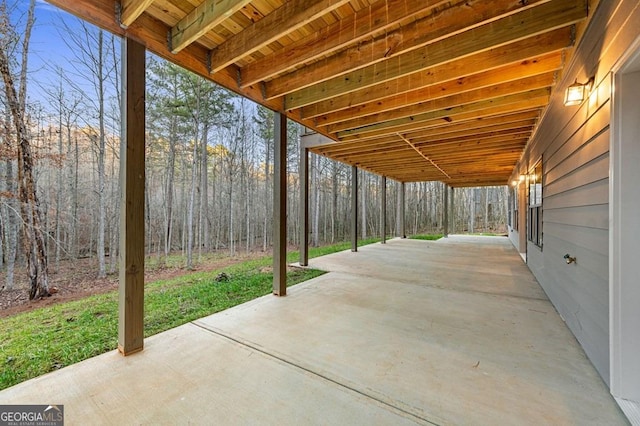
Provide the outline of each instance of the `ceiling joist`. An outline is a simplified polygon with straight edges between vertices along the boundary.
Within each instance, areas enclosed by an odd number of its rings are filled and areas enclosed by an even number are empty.
[[[177,53],[184,48],[198,39],[252,1],[250,0],[206,0],[178,22],[170,31],[170,49],[173,54]]]
[[[122,0],[120,7],[120,22],[121,26],[125,28],[130,26],[151,4],[154,0]]]
[[[585,17],[584,0],[553,0],[535,8],[525,10],[498,20],[446,38],[400,55],[389,58],[380,63],[376,62],[357,70],[330,78],[320,83],[301,89],[286,97],[286,109],[300,108],[306,105],[366,88],[375,84],[382,83],[434,66],[509,43],[570,25]],[[266,99],[280,95],[273,91],[274,82],[268,82],[266,86]],[[296,86],[287,83],[286,87],[289,91]],[[322,81],[321,77],[316,77],[314,81]],[[306,69],[301,73],[309,73]]]
[[[341,6],[349,2],[349,0],[290,0],[271,13],[232,37],[211,52],[210,62],[211,72],[217,72],[244,57],[251,54],[266,45]]]
[[[517,75],[520,64],[520,71],[525,72],[525,68],[541,63],[553,62],[562,64],[562,51],[572,44],[570,27],[555,31],[516,42],[450,62],[438,67],[429,67],[394,80],[390,82],[381,83],[334,98],[303,107],[301,116],[305,119],[336,111],[355,108],[360,105],[368,103],[376,103],[386,99],[435,86],[448,81],[464,78],[483,72],[499,73],[503,67],[513,65]]]
[[[302,64],[336,52],[349,46],[360,42],[405,20],[409,19],[418,13],[443,4],[445,0],[384,0],[378,1],[331,25],[314,32],[305,37],[246,66],[241,71],[241,85],[245,87],[298,67]]]

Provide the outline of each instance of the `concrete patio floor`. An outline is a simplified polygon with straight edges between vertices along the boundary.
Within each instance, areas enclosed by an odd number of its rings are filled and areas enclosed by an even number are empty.
[[[64,404],[66,424],[321,424],[325,425],[494,424],[614,425],[628,423],[598,375],[507,238],[453,236],[436,242],[396,239],[360,248],[358,253],[343,252],[310,260],[311,266],[332,272],[289,289],[287,298],[267,296],[146,339],[144,352],[124,358],[113,351],[0,392],[0,404]]]

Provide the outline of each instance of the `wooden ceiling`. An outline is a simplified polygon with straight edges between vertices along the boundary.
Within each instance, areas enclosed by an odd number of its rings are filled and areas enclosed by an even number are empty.
[[[532,134],[588,15],[589,0],[128,0],[48,0],[53,4],[101,27],[141,41],[151,51],[274,110],[286,113],[289,117],[336,141],[311,149],[317,153],[402,182],[438,180],[454,186],[504,185]]]

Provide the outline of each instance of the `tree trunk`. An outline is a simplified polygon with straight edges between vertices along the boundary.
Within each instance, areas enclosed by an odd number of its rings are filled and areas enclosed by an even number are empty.
[[[25,223],[23,228],[24,238],[24,248],[27,261],[28,274],[30,283],[29,299],[32,299],[50,296],[48,282],[47,259],[44,236],[42,231],[39,205],[33,175],[33,160],[30,142],[27,137],[27,131],[24,119],[24,102],[26,90],[26,59],[23,59],[23,66],[21,75],[20,92],[22,96],[18,97],[10,70],[8,60],[4,46],[0,46],[0,70],[4,83],[7,101],[10,109],[18,139],[18,183],[19,197],[21,204],[21,212]],[[33,22],[33,10],[35,6],[35,0],[31,0],[23,53],[26,56],[28,40]]]
[[[198,122],[195,123],[196,133],[196,137],[193,143],[191,173],[191,186],[189,195],[186,228],[187,226],[186,268],[189,270],[193,269],[193,250],[194,230],[193,228],[194,206],[196,194],[197,169],[197,165],[199,161],[198,154],[198,141],[197,134]]]
[[[105,95],[103,71],[103,32],[101,29],[98,34],[98,64],[96,64],[98,75],[99,136],[98,159],[98,221],[97,240],[98,274],[98,278],[102,278],[106,277],[105,253],[105,220],[106,216],[105,177],[105,125],[104,121],[105,107]]]
[[[171,119],[171,127],[169,141],[169,150],[167,160],[167,173],[165,189],[165,222],[164,245],[164,261],[165,263],[171,251],[172,239],[173,203],[173,199],[175,167],[175,158],[176,130],[176,118],[174,115]]]
[[[205,122],[204,124],[201,149],[201,193],[200,209],[201,243],[204,248],[205,252],[210,252],[209,220],[208,180],[208,144],[209,124]]]

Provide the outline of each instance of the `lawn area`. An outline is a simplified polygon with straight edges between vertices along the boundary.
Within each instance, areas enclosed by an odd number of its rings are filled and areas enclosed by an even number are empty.
[[[412,235],[408,237],[409,239],[428,240],[437,240],[443,237],[443,235],[441,234],[421,234],[419,235]]]
[[[4,318],[0,324],[0,390],[29,379],[114,349],[117,345],[117,324],[118,320],[117,291],[84,298],[80,300],[58,304]],[[273,275],[271,269],[272,257],[266,256],[258,259],[244,262],[215,271],[188,273],[172,279],[153,282],[145,284],[145,336],[149,336],[248,301],[271,292]],[[287,274],[288,287],[323,274],[324,272],[312,269],[292,268]],[[309,249],[309,257],[316,257],[348,249],[351,243],[342,243],[334,245]],[[289,263],[297,261],[299,253],[293,252],[287,255]],[[229,279],[217,282],[216,278],[223,271]],[[373,239],[358,242],[360,246],[379,241]]]

